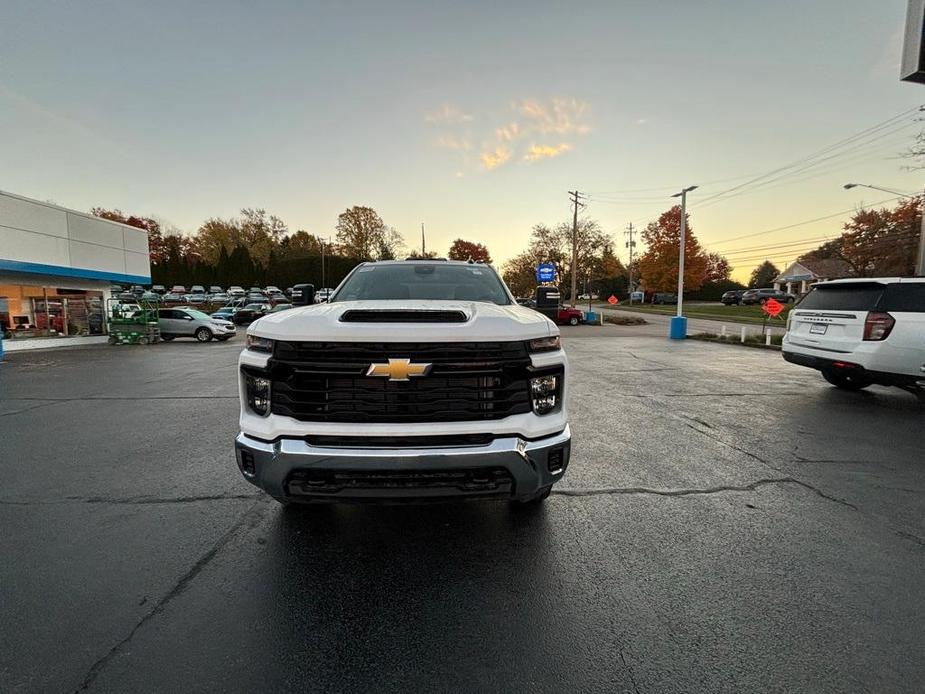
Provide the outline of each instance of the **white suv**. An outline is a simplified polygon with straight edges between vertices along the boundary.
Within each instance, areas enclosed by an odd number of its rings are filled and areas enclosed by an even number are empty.
[[[866,278],[838,280],[818,284],[791,312],[788,318],[788,329],[782,344],[783,356],[787,361],[819,370],[827,381],[840,388],[856,391],[873,384],[902,387],[925,400],[925,278]]]

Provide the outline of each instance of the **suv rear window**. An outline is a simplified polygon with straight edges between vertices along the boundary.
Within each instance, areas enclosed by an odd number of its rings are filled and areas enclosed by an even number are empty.
[[[888,285],[883,295],[880,310],[896,312],[912,312],[921,313],[925,312],[925,282],[911,282],[909,283],[899,283]]]
[[[814,287],[806,297],[798,305],[798,309],[841,310],[871,311],[876,309],[886,287],[885,285],[874,283],[852,283],[848,284]]]

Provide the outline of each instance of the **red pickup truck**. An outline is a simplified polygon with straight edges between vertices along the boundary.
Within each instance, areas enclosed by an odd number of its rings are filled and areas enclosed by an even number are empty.
[[[556,322],[560,324],[577,325],[580,323],[584,322],[584,315],[582,311],[576,308],[567,306],[560,306],[558,310],[557,318]]]

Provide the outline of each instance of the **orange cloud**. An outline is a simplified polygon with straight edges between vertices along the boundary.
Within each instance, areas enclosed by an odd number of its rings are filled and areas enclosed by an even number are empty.
[[[511,157],[511,152],[507,147],[499,146],[493,151],[483,153],[480,158],[484,168],[488,170],[492,170],[508,161]]]
[[[535,161],[547,158],[554,158],[570,150],[572,146],[567,143],[561,143],[557,145],[531,145],[524,156],[524,159],[528,161]]]
[[[590,105],[586,102],[573,98],[565,98],[555,97],[545,104],[537,100],[527,99],[521,101],[517,107],[519,112],[527,122],[525,129],[531,129],[544,133],[569,134],[588,134],[592,128],[585,122],[590,114]]]

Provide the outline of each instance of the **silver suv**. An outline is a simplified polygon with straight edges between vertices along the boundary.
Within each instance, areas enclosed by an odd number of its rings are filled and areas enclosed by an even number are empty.
[[[202,342],[207,342],[214,338],[221,341],[225,341],[233,337],[236,333],[235,325],[229,321],[214,318],[203,312],[195,309],[184,307],[164,309],[159,310],[159,327],[162,340],[169,341],[177,337],[193,337]]]

